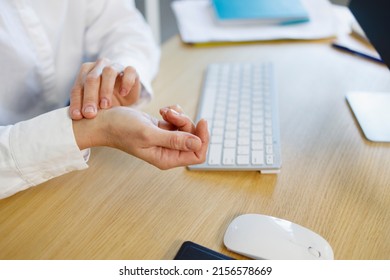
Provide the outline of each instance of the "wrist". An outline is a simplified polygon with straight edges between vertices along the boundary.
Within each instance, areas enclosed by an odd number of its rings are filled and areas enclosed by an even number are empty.
[[[106,124],[104,115],[106,110],[100,110],[95,118],[91,119],[86,119],[84,118],[80,120],[72,120],[73,130],[76,142],[80,150],[93,147],[100,146],[109,146],[109,143],[107,135],[108,128]]]

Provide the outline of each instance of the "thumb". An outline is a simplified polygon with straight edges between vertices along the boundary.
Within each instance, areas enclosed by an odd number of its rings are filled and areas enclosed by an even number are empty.
[[[202,142],[200,138],[192,134],[185,132],[178,131],[174,131],[160,130],[160,136],[155,138],[155,145],[175,150],[186,151],[192,151],[194,152],[200,150],[202,146]]]

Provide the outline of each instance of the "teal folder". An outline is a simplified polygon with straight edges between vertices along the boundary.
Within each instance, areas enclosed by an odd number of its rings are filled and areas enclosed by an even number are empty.
[[[300,0],[212,0],[212,2],[216,17],[221,23],[235,23],[239,22],[243,23],[248,22],[258,22],[271,23],[288,24],[306,22],[309,20],[309,16],[306,10]]]

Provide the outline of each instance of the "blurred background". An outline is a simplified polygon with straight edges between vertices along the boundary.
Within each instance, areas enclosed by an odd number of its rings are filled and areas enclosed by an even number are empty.
[[[137,8],[142,12],[144,16],[148,18],[149,23],[153,30],[160,30],[155,33],[156,40],[162,44],[168,39],[177,34],[178,34],[178,31],[175,18],[170,5],[174,0],[135,0]],[[340,5],[348,5],[350,0],[330,0],[332,3]]]

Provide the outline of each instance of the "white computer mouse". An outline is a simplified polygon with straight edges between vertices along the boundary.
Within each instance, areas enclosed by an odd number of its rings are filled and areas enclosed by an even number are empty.
[[[289,221],[269,216],[257,214],[247,214],[236,217],[230,224],[224,236],[224,244],[230,250],[239,254],[255,259],[280,260],[330,260],[334,259],[333,250],[327,241],[322,237],[316,233],[304,227]]]

